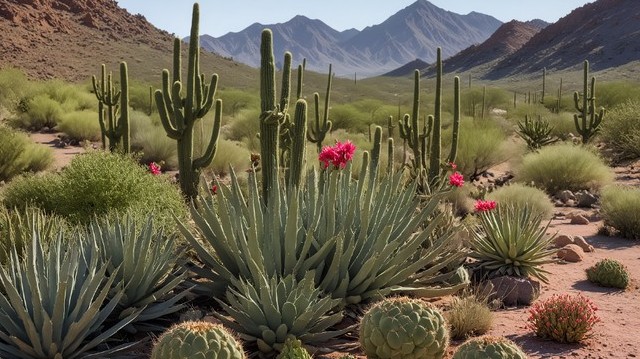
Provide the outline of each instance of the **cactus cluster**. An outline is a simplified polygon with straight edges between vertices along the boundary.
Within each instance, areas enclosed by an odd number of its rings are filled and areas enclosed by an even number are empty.
[[[243,359],[246,358],[245,354],[240,344],[232,334],[221,325],[203,321],[188,321],[177,324],[162,334],[154,346],[151,355],[151,359],[172,359],[195,358]]]
[[[359,334],[361,347],[369,359],[399,358],[428,358],[439,359],[443,357],[448,346],[449,334],[445,321],[439,310],[420,300],[402,297],[386,299],[374,305],[366,312],[361,321]]]
[[[503,337],[484,336],[484,337],[470,339],[458,347],[452,358],[453,359],[526,359],[527,356],[517,344]]]
[[[630,279],[629,274],[625,266],[617,260],[607,258],[598,262],[593,266],[585,270],[589,281],[593,282],[605,287],[626,288],[629,284]]]
[[[98,118],[101,130],[101,134],[103,149],[106,149],[108,141],[110,151],[113,152],[117,150],[122,142],[121,151],[125,153],[130,153],[130,133],[128,71],[126,62],[120,63],[120,89],[118,92],[114,87],[111,73],[107,74],[106,67],[103,63],[101,67],[101,77],[99,82],[95,76],[92,76],[93,91],[98,101]]]

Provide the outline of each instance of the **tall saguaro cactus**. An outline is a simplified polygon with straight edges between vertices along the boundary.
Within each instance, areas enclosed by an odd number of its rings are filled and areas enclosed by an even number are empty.
[[[574,94],[574,101],[575,107],[579,114],[574,114],[574,121],[577,132],[581,135],[583,144],[588,143],[593,136],[595,136],[600,129],[600,126],[605,113],[605,109],[601,107],[596,114],[595,77],[591,77],[590,88],[589,85],[589,63],[586,59],[583,64],[583,91],[582,96],[576,91]]]
[[[333,76],[331,63],[329,66],[329,72],[325,97],[325,104],[323,114],[321,119],[319,108],[319,94],[314,92],[315,116],[315,121],[307,133],[307,139],[311,142],[316,144],[318,153],[322,150],[322,145],[327,133],[331,131],[332,123],[329,119],[330,94]]]
[[[199,74],[199,6],[196,2],[193,7],[192,21],[188,57],[188,63],[186,85],[186,89],[182,89],[184,84],[181,74],[181,64],[180,39],[174,39],[174,52],[172,82],[170,82],[170,72],[165,69],[162,74],[162,89],[155,92],[155,98],[161,121],[168,137],[177,141],[179,180],[182,192],[187,199],[194,199],[197,195],[201,170],[212,162],[216,151],[221,121],[222,100],[217,99],[215,105],[214,124],[210,140],[204,153],[199,158],[194,158],[194,126],[197,120],[202,119],[209,111],[214,104],[214,97],[216,90],[218,78],[218,74],[213,74],[209,84],[205,83],[205,76]]]
[[[101,78],[99,82],[95,76],[92,76],[92,83],[94,92],[98,102],[99,124],[100,124],[103,149],[106,149],[108,139],[110,152],[116,152],[121,142],[123,153],[130,153],[130,134],[128,74],[126,61],[120,64],[120,91],[116,90],[113,84],[111,72],[107,76],[105,63],[101,67]]]

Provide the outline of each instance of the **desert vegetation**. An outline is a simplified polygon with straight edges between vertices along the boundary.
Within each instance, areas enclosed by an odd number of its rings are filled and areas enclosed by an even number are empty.
[[[584,343],[604,318],[587,296],[563,293],[540,301],[539,284],[553,281],[549,266],[559,261],[550,222],[571,196],[579,197],[572,207],[599,208],[606,233],[627,238],[632,247],[640,236],[640,196],[638,188],[617,186],[613,165],[639,158],[638,93],[622,83],[600,85],[597,104],[587,61],[583,67],[583,79],[572,100],[528,93],[524,100],[499,86],[461,88],[460,78],[445,73],[439,48],[433,79],[416,70],[412,79],[397,80],[408,89],[380,91],[391,79],[360,80],[355,90],[329,74],[314,76],[312,92],[305,86],[305,67],[293,65],[291,53],[276,61],[271,30],[261,33],[259,89],[220,87],[224,74],[201,74],[198,40],[190,42],[185,52],[179,39],[174,40],[173,69],[163,71],[161,85],[129,79],[128,65],[122,62],[116,77],[104,64],[90,83],[32,82],[16,70],[0,70],[0,316],[0,356],[12,358],[51,358],[110,357],[124,353],[154,358],[260,355],[264,357],[299,358],[338,352],[377,357],[463,358],[488,351],[525,359],[527,351],[508,339],[489,335],[498,309],[517,304],[530,307],[521,320],[529,335],[564,343]],[[625,290],[633,280],[623,263],[607,258],[585,271],[589,282]],[[86,151],[61,170],[51,170],[55,151],[33,141],[30,135],[59,132],[63,145],[84,146]],[[505,281],[525,282],[539,290],[527,303],[509,303],[501,284]],[[199,6],[194,4],[191,38],[198,38]],[[496,168],[504,168],[505,176],[496,177]]]

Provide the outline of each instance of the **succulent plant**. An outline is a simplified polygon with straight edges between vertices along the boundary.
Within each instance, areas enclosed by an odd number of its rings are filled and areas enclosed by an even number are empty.
[[[588,280],[599,285],[607,287],[612,287],[624,289],[628,286],[630,281],[629,274],[625,266],[615,259],[602,259],[593,266],[587,269],[586,272]]]
[[[484,336],[484,337],[470,339],[459,346],[454,354],[452,359],[527,359],[527,356],[517,344],[503,337]]]
[[[151,359],[176,359],[199,358],[242,359],[246,357],[242,347],[238,340],[227,330],[221,325],[203,321],[188,321],[177,324],[162,334],[154,346],[151,355]]]
[[[567,294],[555,295],[548,299],[536,302],[529,310],[528,327],[534,331],[536,335],[544,339],[550,339],[562,343],[577,343],[589,336],[595,324],[600,321],[596,313],[597,308],[590,299],[579,294],[574,296]]]
[[[438,309],[421,300],[404,297],[386,299],[377,303],[366,312],[361,321],[359,334],[361,346],[368,358],[373,359],[395,358],[400,359],[409,358],[414,359],[439,359],[444,356],[448,343],[449,335],[445,320]]]
[[[304,348],[300,340],[288,338],[285,342],[280,353],[275,359],[310,359],[312,358],[308,351]]]

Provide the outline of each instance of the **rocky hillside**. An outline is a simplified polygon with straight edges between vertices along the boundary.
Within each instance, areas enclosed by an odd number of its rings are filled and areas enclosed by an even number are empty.
[[[21,67],[30,77],[40,79],[59,78],[71,81],[87,81],[91,75],[98,72],[101,63],[105,63],[114,71],[120,61],[127,61],[131,77],[152,81],[159,80],[162,68],[170,68],[172,56],[172,36],[166,32],[155,28],[142,15],[132,15],[117,5],[117,0],[6,0],[0,2],[0,30],[2,37],[0,44],[0,67]],[[237,65],[212,54],[203,54],[202,63],[217,72]]]
[[[490,16],[473,12],[466,15],[457,14],[437,7],[426,0],[417,0],[415,3],[401,10],[380,24],[368,27],[359,32],[351,29],[340,33],[318,20],[313,20],[300,16],[282,24],[265,25],[255,24],[240,32],[227,34],[217,38],[203,37],[203,46],[213,52],[253,66],[257,65],[258,58],[257,53],[260,29],[270,27],[274,32],[277,54],[287,50],[292,51],[295,57],[293,62],[300,62],[304,56],[307,60],[307,69],[323,72],[332,62],[334,71],[339,75],[349,75],[368,76],[381,74],[401,66],[418,58],[427,62],[434,61],[436,47],[442,47],[444,56],[450,56],[471,45],[483,42],[501,25],[500,21]]]

